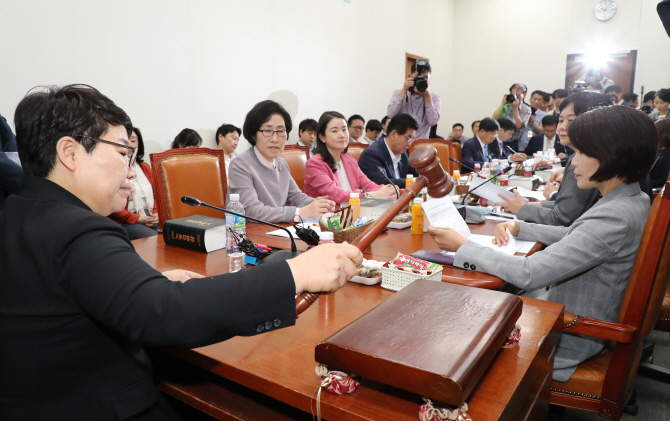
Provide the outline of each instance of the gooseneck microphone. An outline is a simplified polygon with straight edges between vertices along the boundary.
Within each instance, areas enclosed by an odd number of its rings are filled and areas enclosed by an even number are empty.
[[[295,253],[294,257],[298,255],[297,248],[292,234],[287,228],[251,217],[221,208],[210,205],[196,198],[185,195],[181,199],[182,203],[190,206],[199,207],[205,207],[217,210],[229,214],[244,218],[251,221],[274,227],[283,230],[288,233],[291,243],[291,253]],[[261,261],[262,262],[268,259],[275,254],[281,254],[281,252],[276,252]]]
[[[491,177],[481,184],[473,189],[468,191],[463,198],[460,205],[464,205],[465,203],[466,198],[473,192],[482,186],[494,179],[500,175],[505,173],[513,168],[512,166],[508,166],[503,169],[502,170],[500,174],[497,174]]]
[[[514,155],[518,155],[519,157],[523,159],[523,156],[518,153],[519,152],[514,151],[511,147],[504,143],[503,142],[503,146],[507,148],[507,149],[513,153],[510,157]]]
[[[451,157],[449,157],[449,160],[460,165],[465,168],[470,170],[481,176],[474,168],[470,167],[455,159]]]
[[[393,182],[386,174],[386,173],[382,167],[381,166],[377,166],[378,171],[381,172],[385,179],[393,186],[396,193],[396,197],[397,199],[399,198],[399,194],[397,186]]]

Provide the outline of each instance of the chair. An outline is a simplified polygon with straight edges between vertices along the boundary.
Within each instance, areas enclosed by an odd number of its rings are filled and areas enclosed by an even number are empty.
[[[462,145],[457,141],[452,141],[450,151],[451,157],[460,162],[462,161]],[[454,170],[461,170],[461,165],[450,160],[451,170],[452,175]]]
[[[665,292],[668,286],[670,262],[670,249],[667,245],[667,241],[670,224],[670,182],[667,182],[663,191],[654,202],[646,223],[638,253],[621,307],[618,324],[565,313],[563,331],[601,338],[614,342],[614,346],[601,354],[581,363],[569,381],[564,383],[552,382],[550,403],[561,406],[596,412],[602,417],[612,420],[619,420],[627,403],[635,406],[635,382],[643,346],[643,341],[653,328],[658,317]],[[636,406],[630,413],[636,413]]]
[[[223,218],[223,213],[212,209],[191,207],[181,202],[181,196],[189,195],[215,206],[224,208],[226,199],[227,187],[225,164],[223,151],[204,148],[189,148],[187,149],[170,149],[163,152],[150,155],[156,193],[156,199],[161,231],[164,221],[199,214],[212,217]]]
[[[358,161],[362,152],[370,145],[366,144],[355,144],[351,143],[348,145],[347,154],[348,154],[353,157]]]
[[[289,167],[292,177],[302,192],[304,190],[304,185],[306,166],[306,162],[310,159],[308,147],[296,145],[285,145],[284,150],[280,156],[285,159]]]
[[[451,149],[452,141],[450,140],[439,139],[418,139],[413,142],[410,148],[410,155],[416,147],[424,145],[430,145],[434,147],[437,151],[437,155],[443,168],[447,173],[452,174],[451,167],[451,162],[449,159],[451,155]]]

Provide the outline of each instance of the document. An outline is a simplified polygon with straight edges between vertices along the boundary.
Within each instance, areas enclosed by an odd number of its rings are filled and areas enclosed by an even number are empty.
[[[452,202],[450,197],[446,196],[441,198],[433,198],[423,203],[422,205],[425,215],[432,226],[443,228],[452,228],[467,238],[469,238],[471,234],[467,225]]]
[[[527,198],[531,197],[541,201],[546,200],[544,196],[542,191],[534,191],[526,189],[521,187],[517,187],[517,191],[524,197]]]
[[[508,228],[507,232],[508,240],[507,245],[501,246],[494,245],[492,241],[495,237],[486,235],[478,235],[474,234],[470,236],[469,240],[473,241],[478,244],[506,254],[513,255],[517,252],[517,247],[516,242],[514,238]]]
[[[494,203],[499,203],[504,201],[498,194],[511,198],[515,198],[514,193],[508,191],[503,188],[485,180],[478,177],[474,177],[470,185],[469,191],[472,191],[476,188],[478,189],[472,193]],[[484,184],[482,187],[477,188],[477,187],[481,185]]]

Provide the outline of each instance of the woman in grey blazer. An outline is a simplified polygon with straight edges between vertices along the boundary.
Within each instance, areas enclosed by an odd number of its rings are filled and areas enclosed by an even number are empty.
[[[615,322],[618,317],[620,307],[634,262],[650,206],[649,197],[641,192],[638,181],[646,176],[654,160],[658,135],[652,122],[644,113],[628,107],[610,106],[596,109],[578,116],[569,128],[570,138],[576,151],[572,161],[577,186],[581,189],[596,188],[603,197],[569,227],[541,225],[516,221],[497,225],[495,243],[504,244],[508,241],[507,230],[518,239],[543,243],[547,248],[527,258],[500,253],[493,249],[480,246],[452,230],[431,227],[428,231],[442,249],[456,252],[454,266],[490,273],[525,291],[524,295],[564,304],[567,311],[583,316]],[[553,380],[568,381],[579,363],[601,352],[604,346],[604,340],[564,333],[559,341],[555,357]]]

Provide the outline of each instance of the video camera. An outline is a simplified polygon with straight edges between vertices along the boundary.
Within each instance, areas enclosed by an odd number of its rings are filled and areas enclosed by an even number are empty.
[[[426,77],[423,76],[423,73],[426,69],[427,60],[422,58],[416,60],[416,69],[418,73],[414,78],[413,76],[414,86],[409,88],[409,92],[414,92],[414,89],[422,93],[426,91],[428,87],[428,83]]]

